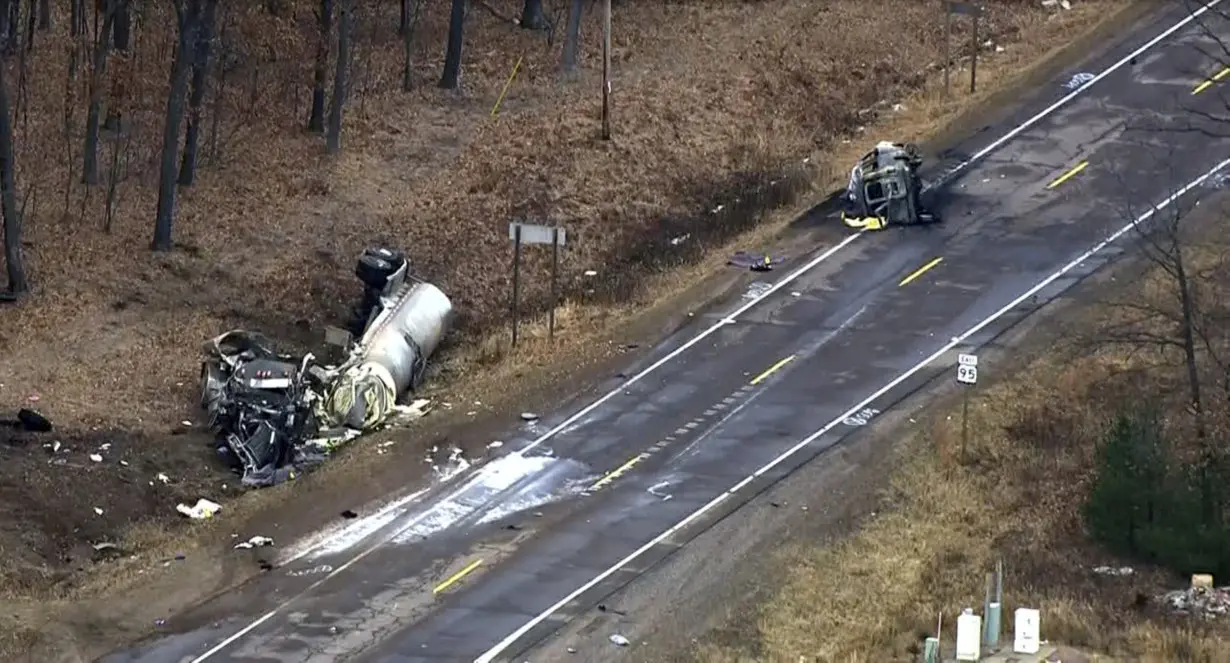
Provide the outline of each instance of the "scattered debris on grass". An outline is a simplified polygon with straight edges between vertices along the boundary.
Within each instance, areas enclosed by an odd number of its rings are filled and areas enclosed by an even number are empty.
[[[197,519],[207,519],[211,517],[221,510],[221,505],[201,497],[194,506],[190,507],[181,503],[176,506],[176,510],[180,513],[190,518]]]

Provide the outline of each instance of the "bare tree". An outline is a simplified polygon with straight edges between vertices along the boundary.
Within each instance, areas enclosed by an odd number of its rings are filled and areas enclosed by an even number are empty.
[[[16,200],[15,167],[12,127],[8,94],[4,68],[0,65],[0,211],[3,215],[4,243],[4,251],[8,283],[8,300],[16,299],[28,291],[28,283],[26,277],[22,252],[22,221]]]
[[[323,133],[325,117],[325,90],[328,60],[330,49],[332,26],[333,0],[321,0],[319,9],[316,14],[319,32],[314,67],[313,88],[310,115],[308,122],[308,130],[315,133]]]
[[[410,91],[413,87],[412,56],[412,39],[420,17],[423,0],[401,0],[401,24],[399,28],[402,40],[403,56],[402,87],[404,91]]]
[[[51,29],[52,22],[51,21],[50,0],[38,0],[38,30],[47,31]],[[70,0],[70,2],[76,2],[76,0]]]
[[[112,0],[115,4],[115,19],[112,24],[112,29],[109,34],[117,51],[125,52],[129,51],[132,20],[132,0]]]
[[[1160,281],[1140,282],[1130,298],[1110,301],[1110,306],[1122,312],[1120,318],[1097,332],[1093,339],[1095,343],[1120,345],[1136,351],[1152,350],[1163,356],[1178,356],[1186,384],[1186,398],[1194,427],[1199,463],[1202,515],[1206,523],[1213,523],[1217,503],[1215,481],[1222,465],[1222,455],[1217,442],[1209,435],[1209,412],[1205,389],[1206,373],[1201,367],[1212,363],[1225,376],[1230,367],[1217,342],[1213,318],[1207,313],[1206,283],[1194,256],[1198,251],[1184,220],[1195,204],[1185,206],[1175,193],[1169,202],[1163,207],[1154,207],[1147,218],[1128,210],[1127,217],[1143,220],[1133,226],[1141,252]]]
[[[116,4],[122,0],[102,0],[102,28],[95,38],[91,74],[89,84],[89,103],[87,112],[82,174],[83,182],[89,185],[98,184],[98,163],[97,159],[103,89],[111,41],[109,37],[116,14]]]
[[[571,0],[568,17],[567,27],[565,33],[563,52],[563,69],[566,76],[572,76],[576,73],[581,20],[584,12],[584,0]]]
[[[544,12],[542,0],[524,0],[523,9],[519,21],[519,26],[525,29],[534,30],[543,30],[548,28],[549,24]]]
[[[195,178],[203,103],[207,85],[207,80],[218,0],[205,0],[204,14],[196,36],[192,66],[191,89],[184,148],[178,181],[181,186],[191,186]]]
[[[340,148],[340,138],[344,105],[347,97],[347,74],[350,57],[350,35],[354,9],[354,0],[340,0],[340,18],[338,30],[338,46],[326,144],[327,154],[336,154]]]
[[[179,130],[183,116],[195,41],[195,35],[201,22],[202,0],[174,0],[178,31],[178,42],[171,67],[170,82],[161,157],[159,194],[152,247],[154,251],[169,251],[172,247],[172,231],[175,205],[176,183],[176,164]]]
[[[445,89],[455,89],[459,86],[466,14],[466,8],[467,0],[452,0],[445,61],[441,78],[438,85]]]

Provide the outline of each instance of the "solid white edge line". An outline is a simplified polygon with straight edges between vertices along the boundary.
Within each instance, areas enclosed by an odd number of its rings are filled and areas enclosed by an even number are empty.
[[[867,230],[860,230],[797,269],[779,282],[685,344],[627,380],[618,387],[574,414],[515,453],[522,454],[544,443],[668,361],[725,325],[733,323],[736,317],[803,275],[864,234]],[[1212,0],[1207,3],[1126,57],[1117,62],[1078,88],[1012,130],[964,162],[945,172],[931,187],[937,186],[1044,118],[1085,91],[1092,85],[1208,11],[1224,0]],[[313,590],[375,551],[383,543],[378,543],[355,556],[326,576],[315,582],[297,596],[277,606],[203,654],[194,659],[189,663],[201,663],[255,629],[297,598]],[[489,652],[493,656],[508,645],[504,644]],[[313,551],[309,548],[295,560],[304,557]],[[490,660],[482,657],[479,662]]]
[[[808,436],[751,474],[577,589],[506,637],[494,647],[475,659],[475,663],[488,663],[541,622],[651,549],[677,533],[752,482],[794,455],[848,418],[892,390],[990,324],[1021,304],[1141,223],[1149,219],[1223,168],[1230,165],[1230,159],[1226,159],[1083,253],[990,315],[944,345],[939,349],[821,428]]]

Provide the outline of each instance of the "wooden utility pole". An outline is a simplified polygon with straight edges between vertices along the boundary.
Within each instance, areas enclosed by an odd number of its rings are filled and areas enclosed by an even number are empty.
[[[610,76],[611,26],[611,0],[603,0],[603,80],[602,103],[602,139],[607,141],[611,139],[610,118],[610,104],[609,97],[611,89]]]

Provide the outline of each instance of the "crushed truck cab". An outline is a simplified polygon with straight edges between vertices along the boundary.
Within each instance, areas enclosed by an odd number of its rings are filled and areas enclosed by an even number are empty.
[[[852,170],[841,216],[847,226],[861,229],[878,230],[890,225],[910,225],[932,223],[938,220],[921,202],[922,183],[918,171],[923,159],[912,145],[883,141],[861,158]]]

